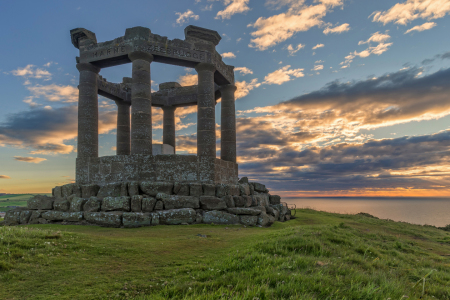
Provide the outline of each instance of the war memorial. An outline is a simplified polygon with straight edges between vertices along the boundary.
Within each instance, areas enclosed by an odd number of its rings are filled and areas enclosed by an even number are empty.
[[[224,63],[221,56],[215,49],[221,39],[218,32],[194,26],[186,26],[184,40],[170,39],[152,33],[149,28],[135,27],[126,29],[125,35],[110,41],[97,43],[96,34],[83,28],[77,28],[70,31],[72,43],[80,51],[76,60],[79,73],[78,130],[76,169],[76,182],[53,188],[51,197],[37,195],[29,200],[26,207],[8,211],[5,217],[5,225],[58,223],[63,224],[85,224],[115,227],[134,227],[156,225],[205,224],[242,224],[248,226],[269,226],[276,221],[285,221],[291,219],[291,212],[278,195],[270,195],[265,185],[255,182],[249,182],[245,176],[239,180],[236,159],[236,132],[234,67]],[[99,157],[98,150],[98,94],[116,102],[117,108],[117,136],[116,155]],[[197,106],[197,155],[176,155],[175,109],[184,106]],[[151,92],[151,66],[153,62],[195,68],[198,75],[198,86],[183,86],[175,82],[161,83],[157,92]],[[111,83],[99,75],[101,69],[127,63],[132,63],[132,77],[124,77],[122,83]],[[152,105],[163,109],[163,144],[152,144]],[[215,107],[219,99],[221,107],[220,159],[216,157]]]

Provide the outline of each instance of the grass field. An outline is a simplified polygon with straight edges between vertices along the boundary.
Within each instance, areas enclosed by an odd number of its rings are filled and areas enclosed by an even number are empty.
[[[275,224],[270,228],[212,225],[161,226],[132,229],[118,229],[87,226],[37,225],[12,227],[0,227],[0,299],[407,299],[450,299],[450,233],[436,228],[376,219],[360,215],[341,215],[304,209],[297,211],[297,218],[288,222]]]
[[[26,206],[27,202],[28,199],[35,195],[36,194],[16,194],[12,195],[0,196],[0,211],[7,211],[11,208],[7,208],[7,206]],[[44,195],[48,195],[50,196],[52,194],[42,194]]]

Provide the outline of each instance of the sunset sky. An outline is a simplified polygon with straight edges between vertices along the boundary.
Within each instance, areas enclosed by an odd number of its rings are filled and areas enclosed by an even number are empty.
[[[189,24],[216,30],[223,37],[217,48],[227,64],[235,66],[238,154],[239,174],[267,185],[270,190],[284,196],[397,196],[450,197],[450,0],[365,1],[347,0],[188,0],[144,1],[2,1],[0,5],[1,44],[0,51],[0,193],[48,192],[55,186],[73,182],[75,175],[77,125],[78,75],[75,59],[79,52],[71,43],[69,29],[82,27],[95,32],[98,42],[108,41],[124,35],[126,27],[142,26],[150,28],[152,32],[173,39],[184,39],[184,28]],[[116,104],[99,95],[100,113],[100,156],[115,155]],[[182,154],[196,153],[196,107],[176,109],[177,123],[177,153]],[[158,84],[169,81],[177,81],[184,85],[196,84],[196,70],[156,63],[151,63],[152,89],[158,91]],[[131,64],[101,70],[100,74],[112,82],[121,82],[123,77],[131,77]],[[153,108],[153,138],[155,143],[162,143],[162,110]],[[220,158],[220,103],[216,108],[218,154]]]

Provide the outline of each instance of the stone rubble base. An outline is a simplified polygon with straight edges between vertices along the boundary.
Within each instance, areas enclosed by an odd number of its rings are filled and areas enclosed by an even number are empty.
[[[107,184],[103,186],[69,184],[53,188],[52,197],[38,195],[28,200],[26,208],[17,208],[7,212],[4,221],[5,225],[58,223],[63,224],[96,225],[108,227],[123,227],[127,228],[156,225],[204,224],[242,224],[248,226],[269,226],[276,221],[286,221],[291,219],[291,212],[288,207],[280,202],[280,196],[270,195],[264,184],[249,182],[247,178],[243,176],[238,185],[220,185],[193,183],[163,182],[123,182]]]

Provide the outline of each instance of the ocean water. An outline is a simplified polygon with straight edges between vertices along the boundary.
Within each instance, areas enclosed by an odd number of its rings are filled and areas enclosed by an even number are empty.
[[[390,219],[396,221],[404,221],[410,223],[423,225],[427,224],[442,227],[450,223],[450,199],[446,198],[351,198],[295,198],[283,197],[281,200],[289,204],[295,204],[297,208],[309,208],[322,211],[347,214],[355,214],[361,212],[368,213],[381,219]]]

